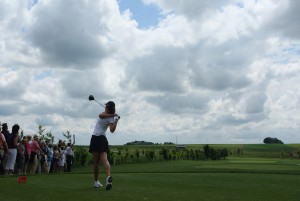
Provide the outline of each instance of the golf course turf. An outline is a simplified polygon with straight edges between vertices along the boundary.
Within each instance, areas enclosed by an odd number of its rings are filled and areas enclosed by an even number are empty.
[[[236,201],[260,200],[265,201],[284,200],[293,201],[299,200],[300,192],[300,160],[282,159],[240,158],[237,157],[219,161],[176,161],[152,163],[130,164],[116,166],[112,166],[113,186],[112,191],[106,191],[104,187],[97,189],[93,188],[93,178],[91,167],[75,168],[73,172],[69,174],[54,174],[28,175],[26,183],[22,184],[17,183],[18,176],[0,176],[0,198],[5,201],[18,200],[22,201],[31,200],[40,200],[44,201],[61,200],[105,200],[109,201],[132,200],[146,200],[165,201],[176,200],[181,201],[190,200],[217,201],[221,200]],[[101,182],[104,184],[105,179],[102,173]]]

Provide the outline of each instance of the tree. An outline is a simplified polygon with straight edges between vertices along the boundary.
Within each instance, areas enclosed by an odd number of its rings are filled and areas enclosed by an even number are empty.
[[[54,137],[51,131],[45,134],[45,138],[46,142],[53,144],[54,142]]]
[[[137,159],[137,162],[139,162],[139,159],[140,153],[138,149],[135,150],[135,155]]]
[[[39,134],[39,139],[40,141],[44,141],[45,139],[45,134],[43,132],[45,131],[45,127],[44,129],[42,125],[40,125],[38,126],[38,130],[37,134]]]
[[[203,149],[204,153],[206,159],[209,159],[211,156],[211,150],[209,146],[210,145],[205,145]]]
[[[221,151],[221,156],[225,161],[226,157],[228,157],[228,150],[225,148],[224,147]]]
[[[65,138],[66,138],[68,143],[72,143],[72,136],[70,132],[71,131],[67,131],[62,133]],[[73,142],[74,140],[73,144],[75,141],[75,137],[73,134]]]
[[[164,160],[168,160],[168,150],[164,148],[162,148],[161,152],[160,150],[160,155],[162,155]]]
[[[284,144],[282,141],[276,138],[268,137],[267,137],[262,141],[266,144]]]

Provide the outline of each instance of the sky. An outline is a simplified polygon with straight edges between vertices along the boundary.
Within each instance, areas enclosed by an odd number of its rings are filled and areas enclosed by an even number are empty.
[[[76,144],[88,145],[97,119],[103,108],[95,102],[87,100],[89,95],[93,95],[98,102],[105,103],[111,100],[115,102],[117,112],[121,117],[115,133],[106,132],[111,145],[121,145],[129,142],[142,140],[157,143],[170,142],[184,144],[249,144],[262,143],[265,137],[275,137],[286,143],[300,143],[300,12],[300,1],[292,0],[209,0],[175,0],[171,1],[159,0],[27,0],[20,1],[0,0],[0,121],[8,123],[9,127],[18,122],[25,135],[33,135],[41,125],[55,136],[55,140],[64,139],[62,132],[68,131],[76,136]]]

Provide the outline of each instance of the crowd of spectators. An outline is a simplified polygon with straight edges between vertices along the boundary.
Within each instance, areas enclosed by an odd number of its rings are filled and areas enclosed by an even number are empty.
[[[47,141],[41,140],[37,134],[32,135],[20,136],[19,132],[20,128],[18,124],[13,125],[10,133],[6,123],[0,124],[0,175],[11,175],[15,174],[22,175],[31,174],[50,173],[54,173],[71,172],[74,157],[73,148],[74,143],[68,143],[66,147],[61,139],[57,144],[52,144]]]

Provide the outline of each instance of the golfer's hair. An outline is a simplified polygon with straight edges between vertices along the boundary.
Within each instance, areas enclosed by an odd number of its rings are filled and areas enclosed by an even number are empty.
[[[115,107],[111,108],[107,107],[108,113],[110,114],[114,114],[115,112]]]
[[[21,127],[17,124],[15,124],[14,126],[13,124],[12,131],[13,134],[19,133],[18,132],[20,128]]]

